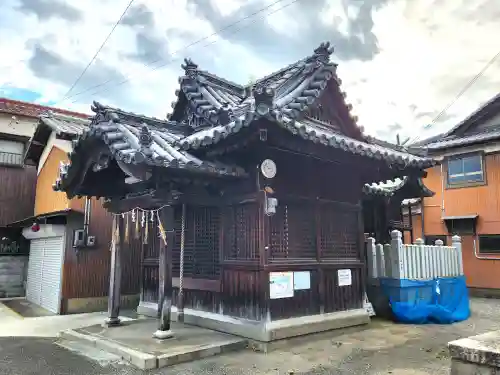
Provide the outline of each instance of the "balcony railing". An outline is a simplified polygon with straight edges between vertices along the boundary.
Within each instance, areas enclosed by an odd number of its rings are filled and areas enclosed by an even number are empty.
[[[5,152],[0,152],[0,165],[11,165],[22,166],[23,164],[23,155],[21,154]]]

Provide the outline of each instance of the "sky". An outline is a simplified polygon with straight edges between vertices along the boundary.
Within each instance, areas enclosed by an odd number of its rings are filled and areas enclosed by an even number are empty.
[[[398,132],[402,138],[419,139],[446,131],[500,91],[500,57],[433,125],[433,120],[499,51],[500,11],[496,0],[163,0],[135,0],[94,62],[72,90],[67,94],[131,0],[87,0],[83,1],[47,0],[3,0],[0,21],[0,96],[8,97],[90,113],[90,104],[94,101],[163,119],[171,111],[183,59],[189,57],[202,69],[241,84],[268,74],[310,54],[322,41],[330,41],[336,50],[332,58],[338,65],[338,74],[342,81],[341,87],[366,133],[394,142]]]

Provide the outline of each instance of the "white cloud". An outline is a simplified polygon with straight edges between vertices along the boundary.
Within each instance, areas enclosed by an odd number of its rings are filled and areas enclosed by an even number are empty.
[[[495,13],[497,5],[491,0],[412,0],[379,0],[380,6],[372,8],[371,18],[365,19],[358,2],[344,0],[328,0],[315,15],[306,15],[306,6],[318,5],[323,0],[303,0],[301,13],[297,3],[269,16],[267,24],[260,24],[256,20],[292,1],[287,0],[217,36],[208,38],[185,50],[186,45],[215,33],[218,24],[226,25],[239,19],[242,8],[258,0],[210,0],[215,10],[209,20],[201,18],[195,4],[188,0],[171,0],[156,2],[136,0],[135,5],[145,5],[155,24],[118,27],[92,67],[72,91],[71,98],[57,105],[88,113],[91,101],[97,99],[109,104],[163,118],[170,111],[183,57],[192,57],[202,69],[245,84],[251,76],[262,76],[312,52],[329,30],[333,38],[345,38],[336,45],[336,55],[349,60],[339,61],[339,74],[343,81],[342,88],[368,133],[381,135],[391,140],[396,137],[387,130],[399,123],[402,134],[412,136],[435,133],[451,126],[498,92],[500,80],[500,61],[490,67],[481,79],[448,111],[439,124],[424,133],[422,128],[454,98],[466,83],[476,74],[498,50],[497,35],[500,30]],[[42,103],[59,100],[71,84],[56,76],[44,77],[35,74],[29,64],[34,43],[41,43],[44,48],[77,66],[84,66],[91,58],[127,4],[129,0],[91,0],[65,3],[80,10],[81,21],[68,21],[58,17],[39,17],[34,13],[16,10],[22,0],[6,0],[0,15],[0,49],[2,56],[0,67],[0,95],[5,95],[10,86],[40,92]],[[142,61],[129,57],[145,46],[137,45],[136,36],[141,33],[151,41],[159,42],[155,52],[162,58],[147,68]],[[360,48],[368,49],[370,32],[377,37],[379,53],[355,57]],[[117,76],[101,77],[96,70],[99,64],[115,70]],[[275,41],[265,37],[271,33],[259,34],[265,26],[275,33]],[[260,0],[260,6],[255,5],[254,10],[270,5],[272,0]],[[350,38],[358,34],[361,45],[356,47]],[[73,96],[108,80],[113,82],[87,90],[84,94]],[[130,78],[129,82],[118,85],[124,78]],[[38,2],[50,5],[48,0]],[[357,20],[356,30],[352,20]]]

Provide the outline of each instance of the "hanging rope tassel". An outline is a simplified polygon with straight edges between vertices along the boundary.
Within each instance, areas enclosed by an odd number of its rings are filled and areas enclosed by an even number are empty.
[[[143,239],[143,244],[148,244],[149,228],[149,223],[147,219],[146,218],[145,225]]]
[[[157,212],[158,225],[159,233],[160,236],[163,241],[165,246],[167,245],[167,241],[165,229],[164,228],[159,217],[159,213]]]
[[[124,241],[125,243],[129,243],[129,229],[130,231],[129,224],[129,216],[127,213],[126,217],[125,228],[125,232]]]
[[[139,211],[138,209],[135,223],[136,224],[135,227],[135,238],[139,238],[140,229],[139,224]]]
[[[184,259],[185,237],[185,224],[186,208],[185,204],[182,204],[181,232],[180,247],[180,259],[179,282],[178,302],[177,307],[178,309],[178,313],[177,317],[178,321],[182,323],[184,320],[184,314],[183,310],[184,306],[183,295],[183,286],[184,264]]]

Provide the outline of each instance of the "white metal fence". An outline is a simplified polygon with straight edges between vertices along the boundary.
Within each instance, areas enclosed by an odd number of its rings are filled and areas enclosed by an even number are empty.
[[[413,245],[403,244],[401,231],[395,230],[391,232],[391,244],[376,244],[374,238],[368,238],[367,245],[368,277],[374,279],[383,277],[387,277],[399,279],[407,279],[422,280],[431,279],[439,277],[454,277],[463,275],[463,266],[461,242],[460,236],[452,236],[452,246],[443,246],[443,241],[437,240],[435,245],[425,245],[423,239],[417,239]]]

